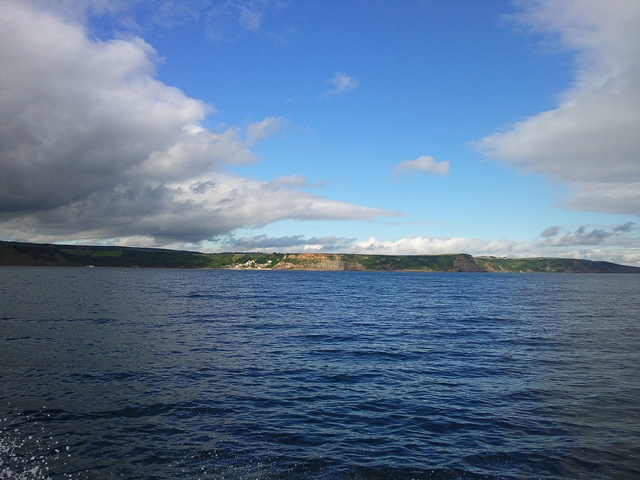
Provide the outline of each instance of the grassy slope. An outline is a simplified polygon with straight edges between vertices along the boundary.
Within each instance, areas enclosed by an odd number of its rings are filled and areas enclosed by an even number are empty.
[[[516,259],[485,257],[473,257],[464,254],[403,256],[399,255],[313,254],[293,254],[235,253],[205,254],[196,252],[120,247],[83,246],[0,242],[0,265],[53,266],[73,266],[167,268],[260,268],[310,269],[396,271],[474,271],[497,272],[539,272],[596,273],[600,272],[617,273],[640,273],[640,268],[623,266],[605,262],[595,262],[583,260],[548,258]]]
[[[455,270],[455,262],[458,255],[421,255],[417,256],[379,255],[359,255],[359,263],[363,265],[367,270],[387,270],[391,271],[400,270],[415,270],[438,271],[450,271]]]
[[[519,259],[474,257],[474,261],[482,270],[490,272],[537,272],[544,273],[548,272],[557,273],[640,273],[640,268],[624,266],[611,263],[586,260],[553,258],[539,258]]]

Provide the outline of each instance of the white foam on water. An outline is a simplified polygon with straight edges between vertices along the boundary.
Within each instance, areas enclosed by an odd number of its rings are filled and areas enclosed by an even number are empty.
[[[18,433],[18,429],[9,430],[4,428],[0,434],[0,479],[25,480],[43,480],[51,478],[47,474],[46,462],[42,462],[35,455],[27,456],[23,453],[26,441],[17,439]]]
[[[0,480],[51,480],[49,473],[49,461],[58,461],[62,455],[70,457],[69,446],[52,449],[52,445],[59,442],[53,442],[52,437],[47,437],[44,427],[35,422],[31,426],[29,433],[26,433],[9,418],[2,418],[0,422]],[[24,420],[28,420],[28,417],[20,417],[21,425],[25,425]],[[68,478],[72,478],[72,475],[63,475]],[[39,431],[33,432],[34,426]],[[53,450],[54,454],[48,453]]]

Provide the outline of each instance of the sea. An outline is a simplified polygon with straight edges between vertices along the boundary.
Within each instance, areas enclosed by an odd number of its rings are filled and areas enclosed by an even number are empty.
[[[640,478],[640,274],[547,274],[254,271],[30,267],[0,267],[0,479],[623,479]]]

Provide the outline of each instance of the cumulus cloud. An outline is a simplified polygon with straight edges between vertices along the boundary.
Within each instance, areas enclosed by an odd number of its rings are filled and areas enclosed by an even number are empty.
[[[392,173],[395,175],[402,173],[407,173],[413,171],[417,171],[445,176],[449,173],[449,162],[444,161],[440,162],[436,162],[431,156],[421,156],[414,160],[404,160],[393,168]]]
[[[261,227],[280,220],[372,220],[377,216],[393,213],[366,207],[360,207],[291,189],[268,187],[266,182],[219,174],[183,183],[123,183],[106,192],[95,192],[85,198],[54,209],[46,209],[32,213],[25,213],[2,222],[2,229],[9,238],[19,238],[42,232],[62,238],[102,238],[148,236],[160,243],[181,242],[195,243],[220,236],[242,227]]]
[[[282,127],[284,119],[269,117],[242,130],[236,127],[217,132],[205,130],[200,123],[213,108],[154,78],[156,51],[140,38],[103,41],[89,39],[83,26],[19,2],[3,1],[0,10],[0,194],[0,235],[4,238],[24,239],[68,239],[149,238],[156,242],[173,241],[200,242],[245,226],[261,226],[283,219],[321,219],[368,220],[390,212],[338,202],[286,187],[224,174],[224,164],[241,165],[257,161],[249,146]]]
[[[567,208],[614,213],[640,214],[640,134],[640,57],[640,3],[623,0],[600,1],[596,0],[538,0],[524,2],[525,8],[516,19],[523,24],[556,39],[560,47],[574,52],[577,68],[574,84],[562,97],[558,108],[544,112],[516,123],[507,131],[487,136],[475,144],[489,156],[523,171],[544,175],[553,180],[567,183],[573,195],[561,205]]]
[[[16,3],[4,2],[0,11],[0,62],[3,66],[0,76],[0,149],[0,204],[4,212],[56,207],[86,196],[96,190],[112,188],[118,183],[123,172],[145,160],[150,153],[166,151],[181,134],[184,126],[201,121],[207,108],[202,102],[188,98],[179,91],[152,79],[155,51],[140,39],[105,42],[91,42],[80,25],[64,24],[49,15],[25,8]]]
[[[334,85],[334,88],[330,90],[325,93],[325,97],[330,96],[338,95],[354,89],[359,85],[359,81],[353,77],[340,72],[337,72],[333,78],[329,81]]]

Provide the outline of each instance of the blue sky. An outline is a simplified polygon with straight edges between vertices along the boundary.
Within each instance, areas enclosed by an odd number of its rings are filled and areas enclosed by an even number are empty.
[[[96,0],[0,2],[0,116],[0,238],[7,240],[155,246],[213,251],[349,252],[391,254],[471,253],[475,255],[578,257],[640,265],[640,32],[640,2],[583,0],[525,1],[196,1],[192,2]]]

